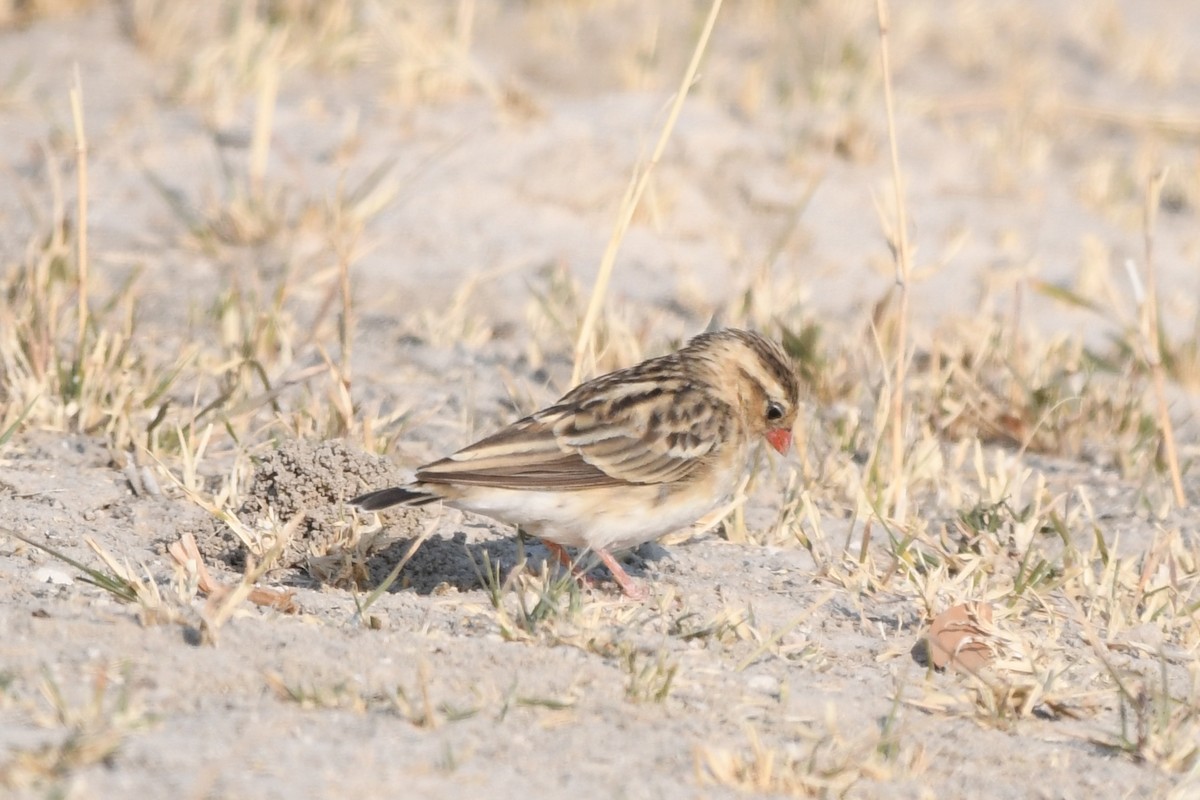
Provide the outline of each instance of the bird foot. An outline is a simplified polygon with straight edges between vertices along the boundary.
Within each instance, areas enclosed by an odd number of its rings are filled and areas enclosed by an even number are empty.
[[[570,571],[573,576],[580,584],[586,588],[594,588],[596,582],[582,570],[578,566],[570,557],[565,548],[553,542],[543,540],[543,543],[559,563],[564,567]]]
[[[612,555],[604,550],[597,550],[596,552],[626,596],[635,600],[644,600],[648,598],[649,593],[646,587],[634,581]]]
[[[648,590],[630,577],[616,559],[605,550],[596,550],[597,555],[609,570],[615,581],[627,597],[637,600],[645,600],[649,595]],[[571,570],[576,579],[586,587],[591,588],[595,585],[593,579],[586,575],[570,557],[564,547],[553,542],[543,540],[543,542],[554,557],[564,566]]]

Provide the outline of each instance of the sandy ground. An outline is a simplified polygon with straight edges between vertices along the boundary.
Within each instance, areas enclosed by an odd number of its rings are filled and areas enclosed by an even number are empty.
[[[255,85],[223,89],[210,62],[180,62],[178,41],[132,36],[126,16],[154,4],[106,4],[0,31],[0,256],[9,270],[44,229],[55,193],[73,204],[69,86],[78,63],[89,129],[91,246],[98,299],[138,275],[138,336],[147,352],[182,353],[230,286],[268,287],[287,275],[298,319],[317,319],[339,248],[321,209],[374,203],[352,245],[356,313],[353,400],[363,416],[394,414],[373,455],[360,434],[323,442],[318,422],[259,428],[233,509],[249,527],[310,512],[264,585],[291,591],[297,614],[246,605],[207,643],[200,624],[206,601],[189,596],[165,623],[87,583],[67,564],[0,532],[0,788],[27,797],[564,797],[691,798],[749,793],[866,797],[1185,797],[1200,791],[1194,758],[1174,759],[1200,731],[1186,714],[1170,744],[1121,753],[1122,714],[1113,675],[1161,678],[1183,705],[1196,701],[1194,604],[1173,620],[1074,615],[1078,596],[1047,588],[1044,618],[1027,626],[1035,690],[1020,713],[994,713],[965,675],[929,670],[915,654],[931,608],[971,595],[970,586],[858,578],[829,552],[857,552],[865,530],[839,471],[798,469],[796,459],[858,470],[862,459],[829,443],[842,413],[811,399],[799,457],[764,462],[744,516],[750,542],[719,528],[687,541],[650,545],[629,557],[629,570],[653,590],[645,604],[622,599],[605,579],[544,620],[523,623],[520,601],[534,602],[545,550],[495,523],[453,512],[389,514],[374,546],[356,558],[321,561],[352,523],[341,502],[557,396],[569,383],[571,344],[540,309],[590,287],[633,165],[651,148],[704,11],[605,3],[476,4],[467,61],[418,81],[376,52],[346,67],[294,62],[281,72],[266,177],[283,222],[256,235],[221,219],[253,157]],[[1032,334],[1102,343],[1121,331],[1132,303],[1123,264],[1141,257],[1143,176],[1156,164],[1171,166],[1155,238],[1165,328],[1193,335],[1200,287],[1196,108],[1200,106],[1200,6],[1187,2],[1063,3],[896,3],[893,38],[898,126],[917,265],[913,336],[926,343],[946,320],[1015,313]],[[878,211],[892,191],[872,8],[759,2],[725,9],[704,69],[619,258],[612,307],[643,353],[610,352],[611,362],[664,351],[755,293],[752,321],[809,320],[847,338],[889,289],[891,262]],[[96,566],[85,535],[172,595],[179,580],[165,547],[191,532],[215,576],[232,585],[246,564],[236,536],[142,459],[161,487],[149,492],[103,431],[76,434],[47,423],[27,427],[0,449],[0,525]],[[1115,559],[1139,565],[1165,531],[1194,554],[1197,512],[1165,508],[1163,479],[1125,476],[1112,455],[1042,456],[986,447],[987,469],[1029,469],[1072,509],[1081,496]],[[948,526],[980,496],[971,448],[948,442],[939,469],[959,476],[913,496],[923,520]],[[1192,394],[1172,388],[1188,493],[1200,502]],[[799,525],[817,545],[766,535],[805,480],[812,516]],[[364,617],[355,608],[433,519],[434,534]],[[524,556],[531,571],[495,605],[479,573],[489,562],[507,574]],[[217,446],[200,468],[199,486],[215,493],[241,449]],[[1097,299],[1098,312],[1018,289],[1042,281]],[[281,380],[325,363],[313,346],[297,349]],[[1065,539],[1091,548],[1095,530],[1082,522]],[[1107,656],[1095,656],[1089,624],[1106,628]],[[869,550],[886,564],[887,539],[877,525]],[[218,386],[181,387],[204,404]],[[284,417],[303,403],[281,394]]]

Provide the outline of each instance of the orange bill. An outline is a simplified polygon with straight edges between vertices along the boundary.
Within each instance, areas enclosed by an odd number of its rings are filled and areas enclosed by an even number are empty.
[[[778,428],[767,431],[766,438],[772,447],[782,455],[787,455],[792,443],[792,433],[790,429],[786,428]]]

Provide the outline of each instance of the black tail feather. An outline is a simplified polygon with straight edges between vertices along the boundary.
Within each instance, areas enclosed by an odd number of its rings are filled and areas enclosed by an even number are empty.
[[[366,493],[352,499],[349,503],[358,507],[365,511],[375,511],[398,505],[414,507],[425,505],[436,501],[440,498],[433,494],[418,490],[405,487],[393,487]]]

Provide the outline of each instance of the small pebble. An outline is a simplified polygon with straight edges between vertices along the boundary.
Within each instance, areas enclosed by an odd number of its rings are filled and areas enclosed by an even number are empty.
[[[34,582],[65,586],[73,584],[74,580],[69,574],[61,570],[50,567],[40,567],[33,574]]]

